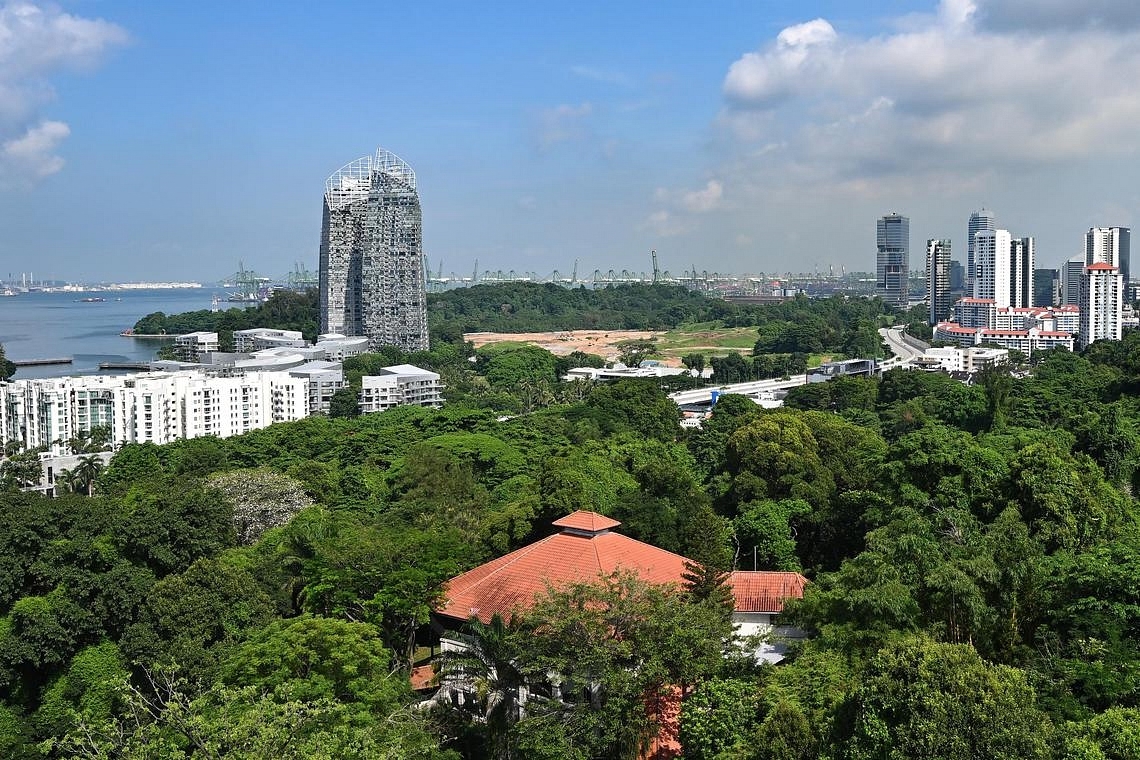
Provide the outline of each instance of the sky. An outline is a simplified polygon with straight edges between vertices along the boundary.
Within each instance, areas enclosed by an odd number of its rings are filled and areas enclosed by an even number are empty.
[[[595,269],[649,271],[654,249],[664,270],[751,273],[874,270],[876,218],[895,211],[911,219],[911,267],[920,268],[926,238],[951,238],[956,259],[964,260],[967,216],[981,206],[995,211],[999,227],[1037,238],[1038,266],[1053,266],[1079,252],[1089,226],[1131,226],[1140,212],[1140,3],[1130,0],[757,1],[535,2],[181,2],[0,0],[0,279],[23,272],[75,281],[190,279],[213,282],[245,266],[268,276],[317,265],[324,180],[341,166],[382,146],[415,169],[423,210],[425,249],[432,272],[506,271],[590,275]]]

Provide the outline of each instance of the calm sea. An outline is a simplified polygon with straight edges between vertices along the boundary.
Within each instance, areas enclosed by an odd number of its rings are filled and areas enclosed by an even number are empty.
[[[138,362],[153,359],[161,341],[122,337],[119,333],[147,314],[158,311],[169,314],[210,308],[215,292],[221,300],[221,308],[235,307],[225,301],[227,293],[221,288],[204,287],[196,289],[168,289],[113,291],[94,293],[23,293],[16,296],[0,297],[0,340],[9,359],[18,360],[71,357],[73,364],[19,368],[14,379],[96,373],[100,362]],[[85,297],[103,297],[106,301],[93,303],[80,301]]]

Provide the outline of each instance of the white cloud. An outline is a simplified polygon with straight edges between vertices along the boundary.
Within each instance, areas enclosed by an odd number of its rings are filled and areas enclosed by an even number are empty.
[[[870,37],[844,36],[823,18],[785,28],[768,47],[742,55],[727,71],[723,86],[727,104],[718,121],[748,154],[754,144],[781,144],[782,150],[762,157],[764,166],[782,168],[785,178],[827,183],[850,182],[854,186],[890,177],[969,181],[979,173],[1135,153],[1140,145],[1135,125],[1140,119],[1140,23],[1110,28],[1098,26],[1053,27],[1084,12],[1088,5],[1050,0],[943,0],[936,13],[911,19],[897,32]],[[1091,4],[1106,18],[1140,21],[1140,4],[1096,0]],[[1009,20],[1024,11],[1028,26],[1015,29],[991,25],[998,19]]]
[[[43,118],[39,110],[55,97],[50,82],[51,76],[63,70],[83,70],[97,65],[111,48],[124,44],[129,37],[120,26],[98,19],[85,19],[64,12],[53,6],[42,6],[28,2],[16,1],[0,5],[0,175],[7,183],[24,181],[49,175],[61,169],[64,161],[53,153],[70,131],[66,124]]]
[[[654,193],[654,201],[660,208],[652,213],[641,226],[652,231],[661,236],[668,237],[684,234],[696,228],[698,217],[708,213],[721,206],[724,192],[723,181],[714,178],[709,180],[703,188],[690,191],[676,191],[665,188],[657,188]]]
[[[6,171],[20,177],[41,178],[55,173],[64,167],[64,159],[53,154],[60,142],[70,134],[70,129],[66,124],[56,121],[45,121],[38,125],[30,128],[20,137],[7,140],[0,145],[0,164]]]
[[[712,210],[720,204],[723,194],[723,183],[713,178],[701,189],[685,193],[681,199],[681,203],[686,210],[695,213],[704,213]]]
[[[587,121],[595,111],[591,102],[584,102],[577,105],[563,104],[543,110],[538,116],[537,133],[537,141],[540,148],[549,149],[560,143],[576,141],[588,138],[592,134]]]

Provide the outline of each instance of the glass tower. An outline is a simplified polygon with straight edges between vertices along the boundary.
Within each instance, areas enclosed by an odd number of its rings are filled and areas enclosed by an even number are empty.
[[[909,297],[908,289],[909,267],[909,218],[895,213],[880,217],[877,224],[877,294],[890,305],[904,310],[908,307]]]
[[[969,292],[973,291],[976,274],[975,243],[975,234],[981,230],[996,230],[996,218],[992,211],[982,208],[981,210],[973,212],[970,216],[968,224],[967,247],[967,259],[966,270],[967,281],[966,285]]]

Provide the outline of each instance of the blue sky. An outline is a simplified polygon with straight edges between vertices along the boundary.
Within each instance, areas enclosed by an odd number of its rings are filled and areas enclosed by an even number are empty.
[[[945,0],[938,2],[495,3],[255,2],[148,3],[89,0],[51,4],[0,1],[0,276],[27,271],[68,279],[217,279],[235,270],[239,260],[265,274],[283,274],[297,261],[316,269],[323,180],[340,166],[381,146],[400,155],[416,169],[423,203],[425,245],[433,270],[511,269],[548,275],[552,270],[647,269],[652,247],[666,269],[773,272],[873,267],[875,217],[894,210],[911,216],[913,268],[926,237],[949,237],[963,259],[967,215],[982,204],[997,211],[999,225],[1038,238],[1040,265],[1053,265],[1078,251],[1083,230],[1092,225],[1132,225],[1140,202],[1135,186],[1140,109],[1140,4],[1115,0]]]

